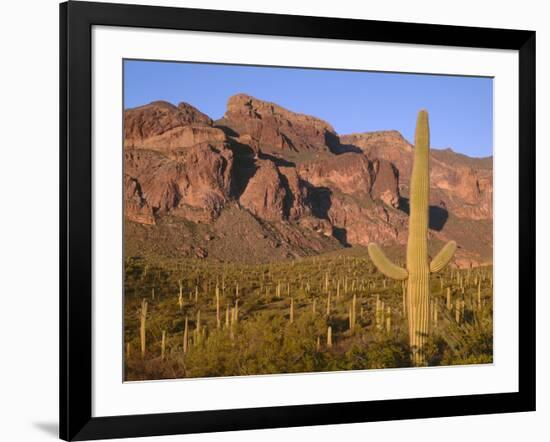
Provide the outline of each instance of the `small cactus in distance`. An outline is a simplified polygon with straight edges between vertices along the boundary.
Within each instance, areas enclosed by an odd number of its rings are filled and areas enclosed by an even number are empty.
[[[184,330],[183,339],[183,352],[184,354],[187,353],[188,349],[188,318],[186,315],[185,320]]]
[[[407,280],[407,311],[409,340],[413,365],[422,366],[426,364],[424,349],[429,331],[429,274],[441,271],[451,260],[456,249],[456,244],[453,240],[446,244],[432,261],[428,262],[429,189],[429,134],[428,115],[427,111],[421,110],[418,115],[415,136],[414,160],[411,178],[409,232],[407,248],[407,268],[400,267],[389,260],[377,244],[371,243],[368,247],[369,254],[374,264],[384,275],[397,280]]]
[[[218,330],[221,326],[220,309],[220,299],[219,290],[220,289],[216,288],[216,300],[215,298],[216,306],[216,322]]]
[[[178,282],[179,288],[178,299],[178,303],[180,311],[182,310],[183,306],[183,287],[182,282],[180,279]]]
[[[330,326],[328,326],[327,331],[327,348],[332,348],[332,327]]]
[[[142,359],[145,355],[146,349],[146,323],[148,303],[144,298],[141,304],[141,308],[139,313],[140,319],[140,339],[141,355]]]

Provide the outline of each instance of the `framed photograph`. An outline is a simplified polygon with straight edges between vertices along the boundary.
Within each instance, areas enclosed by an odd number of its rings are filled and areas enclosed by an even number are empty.
[[[60,436],[67,441],[525,411],[535,410],[535,32],[528,31],[67,1],[60,6],[61,261],[60,266]]]

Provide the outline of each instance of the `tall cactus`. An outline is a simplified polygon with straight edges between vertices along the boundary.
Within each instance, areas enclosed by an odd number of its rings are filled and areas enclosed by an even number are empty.
[[[420,366],[426,365],[424,349],[429,331],[429,279],[430,273],[440,272],[450,261],[456,249],[456,243],[452,241],[445,245],[435,258],[429,263],[428,256],[429,188],[429,128],[427,111],[421,110],[418,115],[415,136],[414,160],[411,178],[409,230],[407,249],[407,264],[406,269],[392,263],[375,242],[368,245],[369,254],[373,262],[382,273],[391,278],[399,280],[407,280],[407,297],[406,295],[409,341],[413,365]]]

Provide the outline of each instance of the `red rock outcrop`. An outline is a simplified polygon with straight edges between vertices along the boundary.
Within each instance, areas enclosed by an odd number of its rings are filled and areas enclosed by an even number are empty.
[[[365,205],[363,201],[354,198],[347,195],[335,195],[331,201],[331,206],[328,212],[328,218],[336,230],[339,230],[345,234],[345,243],[350,244],[359,244],[365,246],[374,241],[381,243],[394,242],[402,244],[406,242],[407,221],[407,217],[403,212],[378,204]]]
[[[287,193],[277,167],[274,163],[268,160],[260,160],[256,162],[257,168],[256,172],[249,180],[245,190],[239,200],[241,205],[249,210],[255,215],[263,219],[274,221],[279,221],[284,219],[285,215],[285,201],[287,198]]]
[[[137,149],[135,150],[127,150],[125,153],[125,174],[129,178],[127,186],[138,186],[141,191],[141,197],[151,209],[153,214],[157,216],[163,215],[178,205],[181,198],[178,183],[181,175],[181,171],[176,162],[168,158],[157,152]],[[133,213],[132,207],[127,205],[126,209],[127,216],[134,218],[138,215]]]
[[[207,143],[202,143],[185,150],[185,154],[179,157],[178,163],[182,166],[182,176],[178,184],[181,195],[181,201],[177,208],[176,214],[180,213],[185,216],[189,209],[194,211],[201,210],[205,213],[205,219],[212,219],[217,216],[230,197],[233,161],[233,152],[225,147],[217,148]]]
[[[173,128],[161,134],[137,141],[132,141],[132,145],[126,147],[131,148],[151,149],[170,153],[174,150],[193,146],[202,143],[222,143],[226,140],[226,136],[222,130],[216,128],[205,126],[199,126],[192,125]]]
[[[450,149],[442,150],[432,149],[430,166],[431,204],[443,207],[460,217],[479,219],[492,219],[492,160],[471,158],[454,152]],[[407,197],[410,175],[412,168],[413,148],[397,131],[382,131],[341,136],[341,143],[358,147],[370,158],[384,159],[392,163],[399,170],[399,174],[402,194]]]
[[[350,153],[340,155],[336,155],[329,158],[307,163],[300,165],[298,169],[301,176],[307,181],[317,187],[324,187],[347,194],[355,194],[365,197],[369,197],[372,186],[371,164],[366,156]]]
[[[124,185],[125,194],[124,192],[125,212],[127,217],[136,222],[149,225],[155,224],[155,219],[153,210],[143,195],[140,185],[136,178],[133,178],[125,174]]]
[[[391,163],[389,161],[377,159],[372,163],[372,174],[374,182],[373,182],[371,190],[371,196],[375,199],[381,200],[385,204],[394,208],[398,208],[400,204],[399,181],[399,173],[395,166]]]
[[[298,174],[295,167],[279,167],[279,172],[286,190],[285,205],[285,214],[288,219],[292,221],[296,221],[304,217],[311,215],[311,211],[307,185]]]
[[[187,218],[193,221],[210,221],[218,214],[230,197],[231,181],[231,172],[233,161],[233,152],[227,148],[216,148],[206,142],[191,147],[182,152],[174,159],[152,150],[128,149],[125,154],[126,194],[134,197],[126,199],[126,214],[128,218],[142,223],[144,207],[149,207],[154,216],[161,216],[169,213]]]
[[[372,162],[364,155],[355,153],[347,153],[336,155],[329,158],[300,165],[298,169],[301,176],[307,181],[317,187],[326,187],[332,190],[367,199],[380,200],[396,209],[399,205],[399,192],[398,171],[392,164],[384,160],[376,160]]]
[[[492,201],[493,193],[492,164],[487,165],[483,159],[477,160],[469,158],[463,162],[463,156],[448,150],[444,155],[436,151],[432,155],[431,179],[432,183],[432,199],[442,201],[447,209],[459,217],[479,220],[484,219],[488,220],[492,219],[493,213]]]
[[[385,160],[370,161],[365,155],[356,153],[346,153],[303,164],[298,167],[298,172],[304,180],[319,189],[327,189],[329,199],[318,213],[326,211],[325,216],[333,227],[333,232],[346,244],[357,244],[366,245],[371,241],[400,241],[399,233],[406,215],[397,210],[400,202],[398,172],[392,164]],[[390,207],[385,208],[384,204]]]
[[[412,145],[397,131],[378,131],[372,132],[359,133],[339,136],[341,143],[346,146],[359,148],[369,159],[384,159],[392,163],[400,172],[400,177],[408,181],[412,164]]]
[[[149,104],[135,108],[126,110],[124,117],[124,140],[125,146],[135,147],[139,147],[140,143],[147,139],[160,135],[172,129],[191,125],[212,126],[212,120],[207,116],[192,106],[186,103],[180,103],[177,107],[165,101],[156,101]]]
[[[233,96],[228,100],[226,113],[219,123],[227,126],[238,133],[241,137],[248,136],[252,147],[260,147],[263,152],[282,151],[292,151],[296,152],[311,151],[330,152],[330,140],[336,140],[337,136],[333,128],[327,122],[312,116],[292,112],[274,103],[266,102],[244,94],[238,94]]]
[[[207,142],[216,143],[223,143],[226,139],[226,135],[221,129],[212,127],[213,122],[210,118],[187,103],[180,103],[177,107],[165,102],[154,102],[150,104],[126,111],[125,116],[125,135],[124,144],[127,149],[134,148],[149,149],[167,152],[177,149],[188,147]]]

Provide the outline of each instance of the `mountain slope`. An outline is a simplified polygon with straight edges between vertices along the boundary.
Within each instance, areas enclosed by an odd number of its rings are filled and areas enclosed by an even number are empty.
[[[222,119],[215,121],[186,102],[176,106],[163,102],[156,102],[125,111],[125,205],[127,254],[148,253],[175,256],[195,256],[226,261],[262,262],[313,255],[355,245],[366,245],[372,241],[403,245],[407,237],[409,175],[412,164],[413,147],[396,131],[362,133],[339,136],[329,123],[312,116],[295,113],[280,106],[243,94],[229,97],[227,110]],[[460,265],[492,262],[492,159],[475,159],[446,150],[432,150],[431,181],[430,235],[434,241],[456,238],[459,246],[456,262]]]

